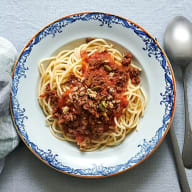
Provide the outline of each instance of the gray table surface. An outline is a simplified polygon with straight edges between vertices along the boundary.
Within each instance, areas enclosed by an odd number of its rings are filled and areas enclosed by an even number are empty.
[[[5,166],[3,171],[0,176],[0,192],[6,192],[26,191],[29,192],[49,192],[66,191],[70,192],[103,191],[120,192],[129,191],[145,191],[150,192],[157,191],[161,192],[168,191],[175,192],[180,191],[170,144],[169,137],[166,138],[154,154],[140,165],[133,169],[117,176],[101,179],[87,179],[77,178],[60,173],[47,166],[40,161],[21,143],[18,148],[7,157],[5,161]],[[168,22],[176,15],[183,15],[192,20],[192,0],[150,0],[146,1],[126,0],[104,0],[100,1],[92,0],[81,0],[77,1],[73,0],[32,0],[9,0],[0,0],[0,35],[9,39],[16,47],[19,52],[32,36],[36,32],[45,25],[57,18],[77,12],[88,11],[102,11],[117,14],[129,18],[142,26],[159,40],[162,46],[163,33]],[[183,144],[184,126],[184,119],[183,96],[180,70],[174,67],[177,85],[177,100],[176,111],[173,124],[174,124],[181,149]],[[188,88],[192,86],[192,67],[190,64],[187,77],[188,79]],[[192,170],[187,170],[188,178],[192,189]],[[192,114],[192,101],[190,104],[190,114]],[[192,93],[189,88],[189,96],[191,99]]]

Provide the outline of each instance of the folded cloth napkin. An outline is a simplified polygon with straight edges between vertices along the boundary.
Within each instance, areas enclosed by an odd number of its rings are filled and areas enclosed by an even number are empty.
[[[17,54],[16,48],[12,45],[13,44],[4,38],[0,37],[0,172],[2,171],[4,164],[4,160],[3,158],[17,146],[19,142],[19,138],[13,125],[12,120],[10,115],[9,104],[9,96],[11,89],[11,75],[12,67],[16,60]]]

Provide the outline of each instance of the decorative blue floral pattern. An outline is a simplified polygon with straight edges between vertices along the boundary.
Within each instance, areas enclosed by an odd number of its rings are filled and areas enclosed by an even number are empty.
[[[66,172],[72,174],[84,176],[103,176],[108,175],[119,172],[128,168],[137,163],[150,153],[159,142],[162,137],[163,136],[168,125],[171,117],[174,104],[174,94],[173,81],[170,69],[163,54],[161,50],[152,38],[147,35],[144,31],[134,24],[124,19],[117,16],[104,14],[105,13],[98,13],[87,13],[79,14],[72,16],[64,18],[48,26],[38,34],[36,36],[28,45],[25,49],[20,57],[15,70],[13,78],[12,93],[12,110],[14,114],[15,122],[19,130],[25,141],[39,157],[46,161],[50,165],[58,169]],[[149,57],[154,57],[159,62],[162,67],[164,71],[165,81],[166,85],[164,93],[161,93],[162,99],[160,104],[165,106],[165,112],[163,118],[162,125],[157,131],[154,137],[149,140],[144,140],[142,145],[137,146],[141,149],[135,156],[128,160],[125,164],[121,164],[109,167],[106,167],[102,165],[95,165],[92,167],[85,169],[74,169],[68,166],[66,166],[58,160],[58,154],[53,154],[51,150],[45,151],[41,149],[34,143],[30,139],[25,129],[24,121],[28,118],[25,114],[25,109],[21,107],[20,103],[18,102],[17,95],[20,80],[23,78],[26,78],[26,72],[28,68],[25,63],[27,58],[30,54],[33,47],[37,44],[44,38],[51,35],[53,38],[57,33],[61,33],[63,28],[70,24],[71,24],[79,20],[84,21],[88,21],[93,20],[98,21],[99,25],[102,26],[107,25],[110,29],[115,24],[120,25],[124,27],[129,28],[142,39],[145,44],[144,51],[147,51]]]

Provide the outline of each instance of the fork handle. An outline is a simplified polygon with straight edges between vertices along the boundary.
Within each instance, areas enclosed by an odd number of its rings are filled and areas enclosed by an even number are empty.
[[[185,170],[182,159],[179,148],[177,139],[173,126],[172,126],[169,131],[170,136],[175,160],[177,171],[180,187],[182,192],[191,192],[187,177],[185,171]]]
[[[185,66],[182,70],[183,80],[184,96],[185,113],[185,131],[184,142],[182,155],[184,166],[187,168],[192,168],[192,133],[190,121],[189,117],[188,104],[187,90],[185,74],[186,73],[186,69]]]

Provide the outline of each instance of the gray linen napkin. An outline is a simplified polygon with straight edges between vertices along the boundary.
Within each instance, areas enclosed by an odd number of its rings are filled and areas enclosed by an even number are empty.
[[[11,73],[12,67],[16,60],[17,54],[16,48],[12,45],[13,44],[4,38],[0,37],[0,172],[2,171],[4,164],[4,160],[3,158],[17,146],[19,142],[19,138],[13,125],[10,114],[9,105],[9,96],[11,89]]]

